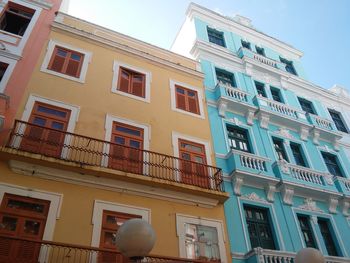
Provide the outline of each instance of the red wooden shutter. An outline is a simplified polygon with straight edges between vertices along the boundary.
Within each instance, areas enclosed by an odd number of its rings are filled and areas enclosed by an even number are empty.
[[[190,112],[197,114],[199,114],[198,105],[198,101],[196,97],[188,97],[188,108]]]
[[[80,69],[83,58],[81,57],[84,57],[80,54],[71,52],[66,71],[66,74],[69,75],[76,77],[79,77]]]
[[[131,81],[131,77],[130,73],[126,70],[122,68],[120,68],[119,77],[118,90],[125,92],[128,92],[129,90],[129,85]]]
[[[59,72],[62,72],[67,54],[67,51],[64,50],[59,48],[60,47],[56,47],[54,51],[52,60],[50,64],[49,69]]]
[[[135,73],[134,73],[132,77],[132,89],[131,93],[134,95],[141,97],[144,97],[144,75],[139,74]]]
[[[186,102],[185,91],[184,89],[177,86],[175,86],[176,90],[176,107],[183,110],[186,110]]]

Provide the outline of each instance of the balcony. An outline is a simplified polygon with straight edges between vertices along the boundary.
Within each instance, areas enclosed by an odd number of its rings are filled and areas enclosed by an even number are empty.
[[[289,182],[296,183],[296,185],[301,185],[308,186],[313,189],[327,190],[337,192],[337,190],[334,184],[332,176],[329,173],[321,172],[305,167],[292,164],[289,163],[284,160],[281,160],[274,163],[274,170],[276,174],[280,177],[283,182]]]
[[[123,256],[118,252],[113,250],[102,249],[94,247],[75,245],[57,242],[45,241],[35,241],[33,240],[0,235],[0,240],[1,262],[20,263],[26,262],[27,263],[90,263],[105,262],[122,263],[135,262]],[[141,260],[142,262],[146,262],[196,263],[209,262],[194,259],[190,259],[162,256],[148,256]]]
[[[246,258],[246,262],[257,263],[294,263],[295,261],[296,253],[292,252],[281,251],[264,249],[260,248],[255,248],[243,256],[245,260]],[[325,263],[349,263],[350,259],[348,258],[337,257],[329,256],[325,256]]]
[[[232,87],[232,86],[222,82],[220,82],[216,85],[215,92],[216,97],[220,105],[218,106],[220,115],[224,116],[225,111],[228,110],[246,115],[247,115],[248,121],[253,118],[256,107],[253,106],[252,99],[249,93],[243,91],[238,88]]]
[[[342,177],[337,176],[337,177],[334,178],[335,183],[340,192],[344,193],[346,196],[350,196],[350,179],[349,179]]]
[[[141,175],[141,179],[144,178],[158,179],[162,182],[173,182],[197,187],[218,192],[224,192],[223,183],[222,172],[220,168],[185,160],[175,157],[155,152],[128,147],[101,140],[48,128],[16,120],[5,149],[9,153],[52,162],[56,160],[62,160],[66,164],[75,164],[76,166],[84,169],[94,167],[99,167],[103,168],[108,172],[113,170],[120,171],[130,174]]]

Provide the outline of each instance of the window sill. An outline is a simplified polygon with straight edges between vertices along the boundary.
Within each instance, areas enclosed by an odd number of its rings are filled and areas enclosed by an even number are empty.
[[[83,84],[85,83],[85,79],[82,77],[79,78],[71,76],[58,72],[45,68],[42,68],[41,71],[42,72],[57,76],[63,78],[73,81],[78,82]]]
[[[110,91],[113,93],[128,97],[132,99],[138,100],[141,101],[148,103],[150,103],[150,98],[141,97],[128,93],[118,90],[114,88]]]

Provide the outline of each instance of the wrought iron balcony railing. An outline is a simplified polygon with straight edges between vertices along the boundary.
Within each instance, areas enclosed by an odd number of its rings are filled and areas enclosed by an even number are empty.
[[[75,245],[57,242],[45,241],[39,241],[2,235],[0,237],[0,262],[15,263],[94,263],[123,263],[136,262],[155,263],[159,262],[166,263],[200,263],[207,262],[210,260],[202,261],[203,260],[190,259],[162,256],[148,256],[141,260],[132,261],[125,257],[115,250],[102,249],[94,247]]]
[[[215,167],[155,152],[130,147],[110,142],[84,136],[40,126],[26,122],[16,120],[6,147],[20,151],[32,153],[76,163],[82,166],[97,166],[150,177],[199,187],[205,189],[223,192],[223,183],[222,172],[220,168]]]

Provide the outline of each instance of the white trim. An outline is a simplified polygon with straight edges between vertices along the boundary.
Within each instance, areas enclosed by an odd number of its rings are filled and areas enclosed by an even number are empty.
[[[143,150],[149,150],[149,148],[151,137],[151,126],[147,124],[141,123],[131,120],[124,118],[119,117],[108,114],[106,114],[105,127],[105,141],[110,142],[112,134],[113,122],[118,122],[122,123],[139,128],[143,130]],[[110,144],[105,144],[103,150],[104,153],[106,153],[102,158],[102,166],[107,167],[108,167],[108,155],[110,148]],[[145,153],[142,159],[146,161],[147,161],[148,157]],[[143,174],[148,174],[145,170]],[[143,169],[147,169],[146,165]]]
[[[30,197],[50,201],[50,204],[43,236],[43,240],[52,241],[53,239],[54,232],[56,220],[60,218],[60,212],[63,199],[63,194],[51,192],[44,191],[36,189],[19,186],[10,184],[0,183],[0,198],[1,202],[5,193],[8,193],[26,197]]]
[[[226,263],[227,261],[227,257],[226,253],[225,244],[226,240],[225,239],[224,224],[222,220],[211,219],[198,217],[197,216],[185,215],[176,213],[176,233],[179,238],[179,253],[181,258],[187,258],[185,244],[185,224],[193,224],[197,225],[213,227],[217,230],[219,246],[220,258],[221,262]]]
[[[212,165],[211,156],[211,148],[210,141],[203,140],[196,137],[194,137],[183,134],[173,131],[172,134],[172,143],[174,156],[180,158],[179,155],[179,145],[178,143],[179,139],[183,139],[189,141],[200,144],[203,144],[205,148],[205,150],[207,165]]]
[[[46,53],[40,70],[43,72],[51,74],[60,77],[74,81],[80,82],[81,83],[85,83],[85,78],[87,73],[88,65],[91,61],[92,57],[92,52],[88,51],[84,49],[78,48],[69,44],[65,43],[55,40],[51,39],[48,44]],[[66,74],[58,72],[48,69],[49,64],[56,46],[62,47],[74,51],[78,52],[84,55],[83,61],[80,72],[80,76],[78,78],[76,77],[70,76]]]
[[[151,72],[146,70],[120,61],[114,60],[113,69],[113,76],[111,92],[128,97],[138,100],[150,103],[151,85],[152,80],[152,76]],[[131,94],[121,91],[120,92],[117,88],[119,76],[119,69],[120,67],[124,67],[131,70],[141,73],[145,75],[145,98]]]
[[[35,102],[40,102],[44,103],[58,107],[70,110],[71,112],[70,117],[67,128],[67,132],[72,133],[74,132],[75,126],[78,120],[80,109],[80,107],[76,105],[64,103],[64,102],[59,101],[42,97],[38,95],[32,94],[30,94],[26,104],[22,115],[21,120],[27,122],[29,119],[33,109]]]
[[[16,39],[20,39],[18,44],[17,46],[11,45],[4,43],[6,45],[6,49],[10,51],[10,52],[19,56],[22,52],[26,43],[31,35],[32,32],[39,18],[42,11],[42,8],[34,4],[32,4],[26,1],[14,0],[9,1],[17,4],[34,10],[35,11],[33,16],[25,31],[24,35],[22,36],[17,35],[4,31],[2,32],[6,32],[6,35],[0,32],[0,38],[7,35],[8,36],[13,35]],[[9,0],[3,0],[2,5],[4,6],[0,6],[0,13],[2,13],[3,9],[6,7]]]
[[[91,243],[91,247],[99,247],[102,222],[102,217],[104,209],[105,210],[116,212],[132,214],[141,216],[143,220],[148,221],[146,222],[151,223],[151,210],[146,208],[133,206],[117,203],[100,200],[95,200],[94,203],[93,208],[92,223],[93,227]]]
[[[175,111],[189,115],[195,117],[203,119],[205,119],[205,117],[203,105],[204,98],[203,94],[203,90],[197,87],[192,86],[182,82],[180,82],[170,79],[170,84],[171,104],[171,108],[174,112]],[[192,113],[188,111],[183,110],[176,107],[176,96],[175,85],[178,85],[187,89],[193,90],[197,92],[198,98],[199,110],[199,114]]]
[[[0,93],[4,93],[4,92],[6,88],[7,83],[10,78],[15,67],[17,61],[13,59],[8,58],[3,56],[1,56],[0,61],[1,62],[8,64],[7,68],[4,74],[0,83]]]

